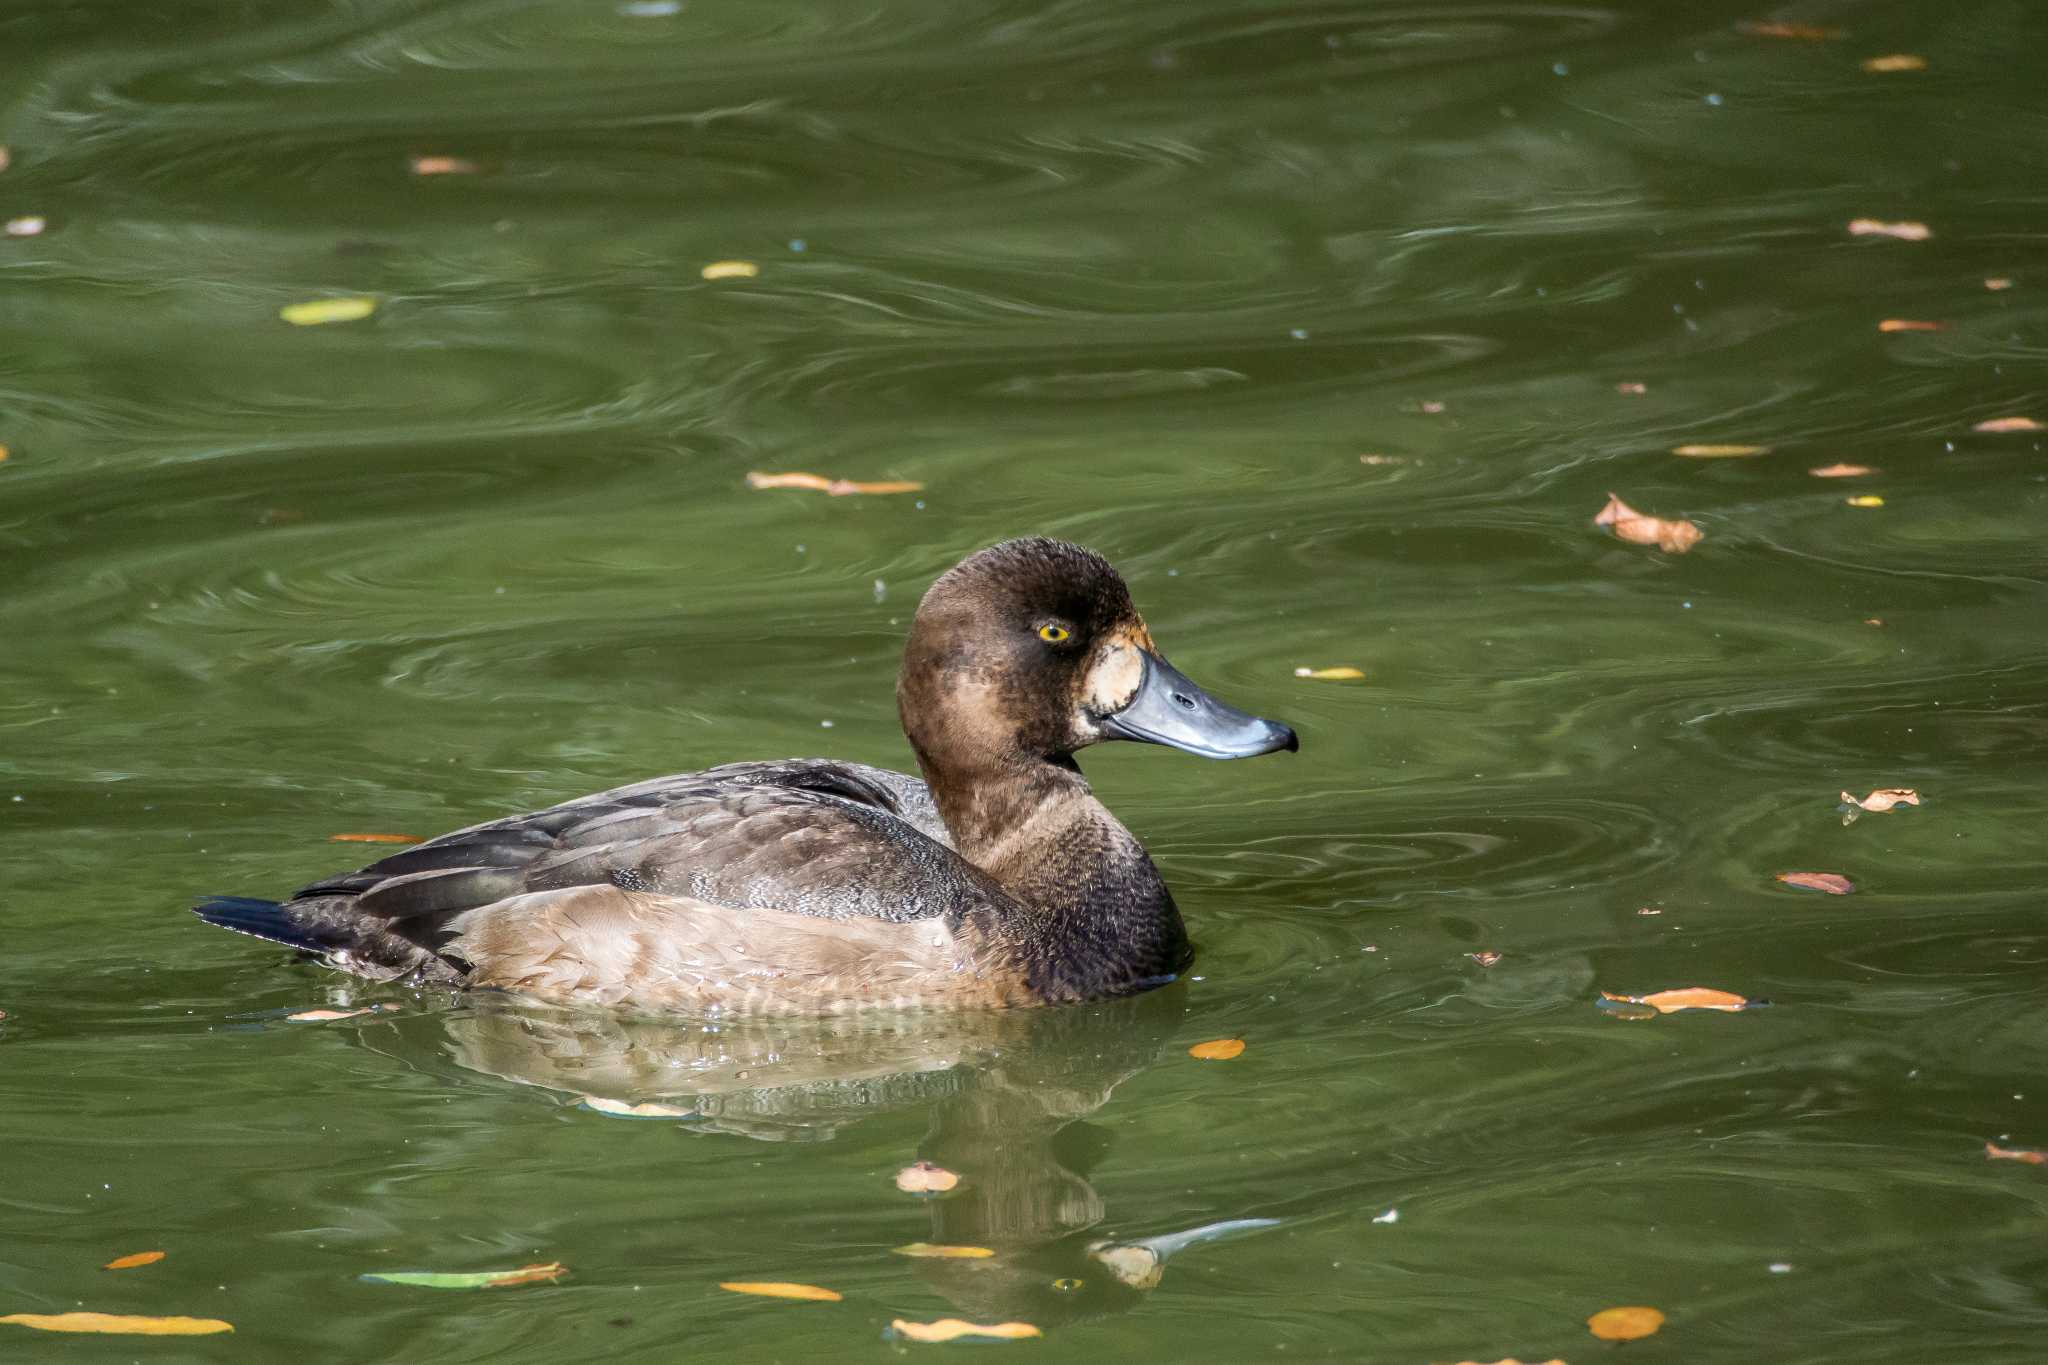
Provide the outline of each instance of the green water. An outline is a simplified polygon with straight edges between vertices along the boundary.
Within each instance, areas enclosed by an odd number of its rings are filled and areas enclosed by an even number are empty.
[[[1971,431],[1986,418],[2048,415],[2042,9],[2018,1],[1627,4],[617,4],[609,0],[24,0],[0,18],[0,217],[46,219],[0,254],[0,1312],[91,1310],[226,1318],[235,1335],[164,1342],[0,1331],[7,1361],[875,1361],[965,1348],[884,1343],[891,1318],[1033,1322],[1047,1339],[986,1350],[1045,1360],[1604,1360],[1586,1315],[1646,1303],[1670,1318],[1629,1362],[2036,1362],[2048,1354],[2048,1169],[1986,1157],[1985,1146],[2048,1147],[2048,439]],[[1021,532],[1084,540],[1122,565],[1163,649],[1220,696],[1298,725],[1303,752],[1225,766],[1129,745],[1082,756],[1100,794],[1153,849],[1198,939],[1193,980],[1113,1007],[857,1027],[707,1030],[366,987],[196,922],[195,893],[275,895],[373,856],[335,832],[430,833],[664,771],[806,752],[907,767],[891,686],[906,620],[930,578],[972,548]],[[559,1283],[463,1293],[367,1284],[362,1272],[495,1268],[564,1262]],[[1706,533],[1687,555],[1617,542],[1590,525],[1609,492]],[[1770,1000],[1768,1009],[1624,1019],[1596,1002],[1694,985]],[[748,489],[750,469],[925,483],[922,494],[858,497]],[[368,320],[295,329],[277,310],[328,295],[375,298]],[[845,1295],[828,1305],[726,1295],[722,1279],[812,1282]],[[613,1119],[577,1106],[584,1093],[696,1108],[691,1121]],[[1844,824],[1836,793],[1898,786],[1926,804]],[[892,1174],[921,1156],[965,1177],[937,1201],[897,1193]],[[981,1261],[907,1260],[889,1249],[915,1240],[987,1246]],[[1744,34],[1755,17],[1847,30],[1820,42]],[[1928,241],[1850,236],[1858,217],[1925,222]],[[1848,875],[1843,898],[1778,885],[1789,869]],[[286,1012],[383,1002],[399,1011],[295,1025]],[[1770,445],[1755,458],[1677,458],[1694,441]],[[1887,52],[1924,56],[1924,72],[1860,71]],[[1235,1062],[1186,1055],[1219,1036],[1249,1043]],[[466,172],[415,176],[415,155],[465,158]]]

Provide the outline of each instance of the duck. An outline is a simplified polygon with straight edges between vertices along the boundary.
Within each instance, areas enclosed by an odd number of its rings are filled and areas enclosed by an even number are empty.
[[[663,1015],[811,1015],[929,1007],[998,1008],[1068,1004],[1137,994],[1176,979],[1193,954],[1172,893],[1142,844],[1094,794],[1073,756],[1093,743],[1134,740],[1221,760],[1299,749],[1293,728],[1223,704],[1172,666],[1156,645],[1122,577],[1100,553],[1061,540],[1028,536],[978,550],[938,577],[923,596],[909,628],[897,685],[898,713],[921,776],[826,757],[739,762],[639,782],[450,832],[299,890],[284,901],[211,895],[192,907],[206,923],[285,945],[324,965],[372,980]]]

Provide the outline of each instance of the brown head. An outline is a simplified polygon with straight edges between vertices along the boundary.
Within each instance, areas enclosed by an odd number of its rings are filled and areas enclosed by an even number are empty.
[[[1052,762],[1064,766],[1075,750],[1109,738],[1158,742],[1212,757],[1236,757],[1298,747],[1291,729],[1220,704],[1171,667],[1159,653],[1120,576],[1103,557],[1076,545],[1044,538],[1024,538],[980,550],[940,577],[926,594],[913,622],[897,690],[903,726],[927,770],[962,771]]]

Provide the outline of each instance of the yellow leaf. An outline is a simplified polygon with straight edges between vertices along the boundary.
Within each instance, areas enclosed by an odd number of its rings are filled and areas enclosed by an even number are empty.
[[[727,1291],[741,1294],[797,1300],[827,1302],[841,1301],[843,1296],[838,1292],[807,1284],[783,1282],[720,1282],[718,1287]]]
[[[1946,330],[1947,324],[1937,321],[1890,318],[1881,320],[1878,324],[1878,330],[1882,333],[1921,332],[1938,332]]]
[[[1812,477],[1829,478],[1862,477],[1878,472],[1871,467],[1841,462],[1826,466],[1811,468],[1807,471]]]
[[[1360,669],[1348,666],[1320,668],[1298,667],[1294,670],[1294,676],[1307,679],[1331,681],[1360,680],[1366,676]]]
[[[1860,64],[1862,70],[1869,73],[1889,73],[1920,71],[1928,68],[1925,58],[1911,54],[1889,54],[1863,60]]]
[[[155,1317],[109,1314],[85,1311],[49,1315],[23,1313],[0,1316],[0,1323],[12,1323],[37,1330],[55,1332],[148,1335],[199,1335],[233,1332],[233,1326],[223,1320],[182,1316]]]
[[[941,1193],[951,1190],[959,1183],[959,1175],[926,1161],[918,1161],[898,1172],[895,1178],[897,1188],[906,1193],[920,1194]]]
[[[996,1253],[990,1248],[960,1245],[941,1245],[918,1242],[891,1249],[896,1254],[919,1258],[958,1259],[991,1259]]]
[[[1771,446],[1755,444],[1706,443],[1678,445],[1671,450],[1673,454],[1686,457],[1703,458],[1749,457],[1769,453]]]
[[[593,1111],[610,1116],[638,1118],[699,1118],[697,1111],[659,1102],[633,1103],[585,1094],[581,1099],[582,1104]]]
[[[925,1343],[942,1343],[963,1340],[992,1341],[1011,1341],[1043,1336],[1039,1328],[1024,1322],[1008,1322],[990,1325],[973,1324],[959,1319],[947,1318],[928,1323],[923,1323],[897,1319],[891,1322],[891,1331],[906,1340]]]
[[[341,297],[314,300],[285,306],[279,312],[283,320],[295,326],[308,326],[359,320],[370,316],[376,310],[376,300],[365,297]]]
[[[1204,1060],[1229,1060],[1238,1057],[1246,1050],[1246,1044],[1242,1039],[1226,1038],[1207,1041],[1194,1045],[1188,1049],[1190,1056]]]
[[[106,1264],[103,1268],[110,1270],[120,1270],[148,1265],[165,1259],[166,1253],[160,1250],[152,1250],[120,1256]]]
[[[1665,1322],[1665,1315],[1654,1307],[1642,1306],[1625,1306],[1601,1310],[1587,1320],[1588,1328],[1597,1338],[1610,1341],[1624,1341],[1635,1340],[1655,1334]]]
[[[799,488],[825,492],[833,497],[860,494],[896,494],[923,491],[924,484],[913,481],[858,482],[842,479],[830,479],[811,473],[770,473],[751,471],[746,476],[749,487],[754,489]]]
[[[723,260],[706,264],[700,271],[701,277],[708,281],[735,278],[753,278],[759,275],[759,266],[753,262],[742,260]]]
[[[1853,507],[1866,508],[1876,508],[1885,506],[1885,500],[1879,495],[1858,495],[1845,498],[1846,504]]]

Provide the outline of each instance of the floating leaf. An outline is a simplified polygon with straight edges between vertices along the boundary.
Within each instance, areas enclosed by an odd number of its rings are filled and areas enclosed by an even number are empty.
[[[1457,1365],[1525,1365],[1525,1363],[1516,1358],[1504,1358],[1494,1362],[1479,1362],[1471,1361],[1457,1362]],[[1565,1361],[1560,1358],[1554,1358],[1543,1362],[1527,1362],[1526,1365],[1566,1365]]]
[[[341,1010],[322,1008],[291,1013],[284,1016],[289,1022],[330,1022],[368,1015],[398,1011],[400,1007],[394,1003],[382,1003],[351,1010]]]
[[[448,1273],[438,1272],[387,1272],[365,1273],[359,1277],[364,1281],[441,1289],[499,1288],[539,1282],[553,1282],[566,1273],[566,1267],[558,1262],[533,1264],[510,1270]]]
[[[479,168],[476,163],[462,158],[440,155],[422,155],[411,158],[410,165],[411,172],[418,176],[429,176],[458,174],[476,174]]]
[[[1845,503],[1850,506],[1861,508],[1877,508],[1885,506],[1885,501],[1881,496],[1865,494],[1853,496],[1846,498]]]
[[[917,1194],[944,1193],[958,1185],[960,1176],[932,1163],[920,1160],[900,1170],[895,1177],[896,1187],[903,1192]]]
[[[1852,236],[1881,236],[1910,241],[1922,241],[1931,238],[1931,231],[1925,223],[1910,220],[1888,221],[1869,218],[1857,218],[1849,222],[1847,229]]]
[[[1640,997],[1601,992],[1605,1000],[1651,1007],[1659,1013],[1671,1013],[1696,1009],[1738,1012],[1754,1007],[1755,1003],[1742,996],[1710,988],[1692,987],[1663,991]]]
[[[38,236],[44,232],[47,226],[47,220],[43,216],[29,215],[5,220],[4,231],[7,236],[19,238]]]
[[[1704,536],[1698,525],[1686,520],[1669,520],[1646,515],[1630,507],[1610,491],[1608,504],[1594,517],[1594,526],[1611,527],[1618,538],[1637,544],[1653,544],[1666,553],[1685,553]]]
[[[759,266],[753,262],[742,260],[723,260],[706,264],[700,271],[701,277],[708,281],[736,278],[753,278],[759,275]]]
[[[376,300],[365,297],[339,297],[321,299],[288,305],[280,309],[280,318],[294,326],[309,326],[358,320],[369,317],[376,309]]]
[[[920,482],[905,481],[858,482],[841,479],[830,479],[811,473],[769,473],[750,471],[746,476],[749,487],[754,489],[799,488],[825,492],[833,497],[857,494],[898,494],[922,491],[925,485]]]
[[[1665,1322],[1665,1315],[1654,1307],[1642,1306],[1624,1306],[1601,1310],[1587,1320],[1588,1329],[1599,1339],[1611,1341],[1637,1340],[1655,1334]]]
[[[844,1297],[838,1292],[808,1284],[784,1282],[735,1282],[720,1282],[719,1289],[740,1294],[796,1300],[824,1302],[839,1302]]]
[[[1647,385],[1641,382],[1631,381],[1617,382],[1614,387],[1616,392],[1623,395],[1638,396],[1647,394]]]
[[[1420,411],[1426,414],[1436,415],[1446,412],[1447,406],[1444,402],[1435,400],[1427,400],[1419,404]]]
[[[1406,462],[1403,457],[1374,453],[1359,455],[1359,463],[1370,466],[1381,466],[1402,464]]]
[[[398,833],[352,832],[332,834],[327,838],[332,842],[343,842],[389,844],[415,844],[423,841],[421,837]]]
[[[1818,890],[1835,895],[1846,895],[1854,891],[1854,884],[1839,874],[1815,872],[1782,872],[1774,875],[1777,881],[1796,887]]]
[[[1769,453],[1771,449],[1769,445],[1733,443],[1691,443],[1673,447],[1671,454],[1694,458],[1732,458],[1751,457]]]
[[[1939,332],[1947,330],[1947,324],[1939,321],[1888,318],[1879,321],[1876,328],[1882,333],[1923,332]]]
[[[1819,41],[1838,39],[1844,36],[1843,30],[1798,23],[1774,21],[1746,21],[1736,25],[1738,31],[1750,36],[1792,40]]]
[[[1483,950],[1466,954],[1467,957],[1483,968],[1489,968],[1499,962],[1503,958],[1499,951]]]
[[[1985,1145],[1987,1159],[2013,1160],[2036,1165],[2048,1165],[2048,1152],[2030,1149],[2003,1148],[1987,1141]]]
[[[702,1117],[697,1111],[659,1102],[632,1103],[593,1095],[583,1095],[580,1101],[582,1106],[601,1114],[618,1117],[656,1119],[685,1119]]]
[[[1191,1046],[1188,1050],[1190,1056],[1203,1060],[1231,1060],[1241,1055],[1247,1049],[1243,1039],[1226,1038],[1206,1041]]]
[[[994,1257],[996,1253],[993,1249],[976,1246],[934,1244],[918,1242],[892,1248],[895,1254],[918,1258],[957,1259],[985,1259]]]
[[[86,1311],[76,1311],[50,1315],[22,1313],[0,1316],[0,1323],[11,1323],[42,1331],[74,1333],[97,1333],[143,1335],[201,1335],[234,1332],[233,1325],[223,1320],[182,1316],[146,1316],[120,1315]]]
[[[947,1318],[928,1323],[897,1319],[892,1321],[889,1331],[903,1340],[925,1343],[943,1343],[961,1341],[990,1343],[1012,1341],[1043,1336],[1040,1329],[1028,1323],[1011,1322],[989,1325],[974,1324],[959,1319]]]
[[[1972,430],[1979,433],[1994,434],[2040,431],[2044,429],[2041,423],[2029,417],[2021,416],[2011,416],[1984,420],[1973,425]]]
[[[2009,277],[1990,277],[1983,281],[1985,289],[1989,291],[1997,292],[2011,289],[2015,282]]]
[[[1924,58],[1911,54],[1889,54],[1863,60],[1860,64],[1862,70],[1869,73],[1887,73],[1910,72],[1925,70],[1928,64]]]
[[[1347,666],[1320,668],[1300,667],[1294,668],[1294,676],[1306,679],[1330,681],[1357,680],[1363,679],[1366,675],[1359,669]]]
[[[152,1250],[120,1256],[105,1264],[104,1269],[113,1270],[121,1270],[149,1265],[165,1259],[166,1253],[161,1250]]]
[[[1886,812],[1901,804],[1917,806],[1921,804],[1921,798],[1915,789],[1875,789],[1866,797],[1859,800],[1846,791],[1841,792],[1841,801],[1872,812]]]
[[[1877,473],[1876,469],[1866,466],[1839,462],[1831,465],[1808,469],[1810,476],[1821,478],[1840,478],[1868,476]]]

